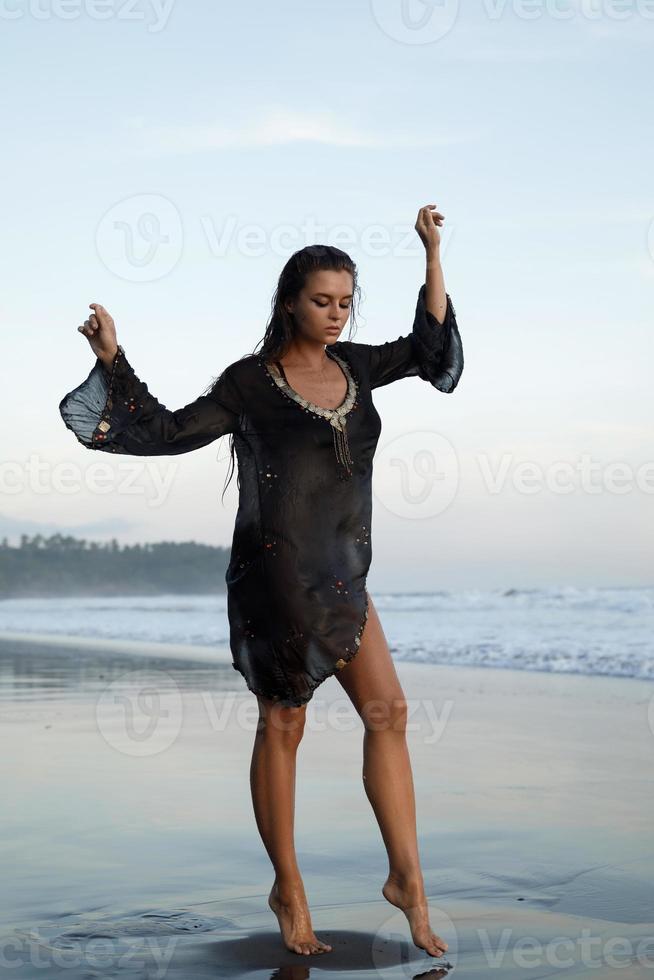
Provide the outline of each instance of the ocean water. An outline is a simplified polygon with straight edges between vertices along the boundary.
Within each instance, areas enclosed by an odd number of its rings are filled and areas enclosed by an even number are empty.
[[[425,593],[372,593],[394,660],[416,662],[649,679],[654,678],[654,586],[638,588],[574,588],[444,591]],[[18,631],[197,645],[204,648],[229,648],[226,596],[190,596],[160,595],[151,597],[12,599],[0,600],[0,631]]]

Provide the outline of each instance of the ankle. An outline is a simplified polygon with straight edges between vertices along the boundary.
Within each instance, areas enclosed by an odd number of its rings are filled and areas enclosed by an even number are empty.
[[[411,891],[420,891],[424,889],[424,882],[421,870],[419,868],[413,869],[405,869],[400,870],[389,870],[387,880],[393,883],[404,890]]]
[[[305,896],[304,887],[302,879],[298,872],[297,874],[277,875],[273,884],[273,886],[280,900],[285,903],[300,899],[304,900]]]

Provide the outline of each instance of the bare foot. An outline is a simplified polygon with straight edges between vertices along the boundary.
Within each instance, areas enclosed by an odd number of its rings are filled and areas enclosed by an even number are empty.
[[[270,907],[275,913],[278,919],[283,940],[287,949],[294,952],[306,955],[331,951],[332,947],[318,939],[313,931],[304,889],[301,882],[295,887],[281,889],[275,879],[268,901]]]
[[[411,881],[402,881],[390,874],[382,889],[383,896],[393,905],[404,911],[409,923],[413,941],[416,946],[425,950],[431,956],[442,956],[448,948],[448,944],[432,931],[429,922],[428,908],[423,884],[415,879]]]

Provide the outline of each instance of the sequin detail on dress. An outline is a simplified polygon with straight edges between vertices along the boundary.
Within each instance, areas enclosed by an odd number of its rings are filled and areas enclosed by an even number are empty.
[[[124,349],[119,343],[112,362],[105,403],[102,410],[100,418],[92,435],[92,442],[94,446],[106,440],[107,434],[111,428],[114,409],[114,400],[116,393],[116,372],[119,359],[124,356]],[[122,400],[129,413],[134,413],[139,408],[143,408],[143,403],[137,403],[134,395]]]

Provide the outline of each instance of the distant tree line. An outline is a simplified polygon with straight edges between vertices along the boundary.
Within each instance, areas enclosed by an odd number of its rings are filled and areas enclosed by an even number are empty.
[[[122,545],[114,538],[107,542],[97,542],[62,534],[29,536],[23,533],[17,546],[11,545],[5,536],[0,543],[0,598],[19,597],[127,595],[186,594],[214,594],[226,591],[224,578],[231,551],[227,548],[200,544],[194,542],[168,542]]]

